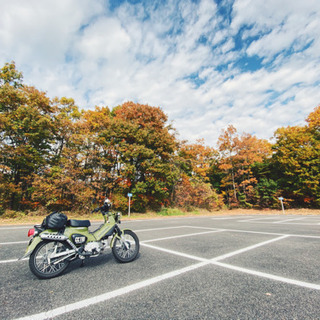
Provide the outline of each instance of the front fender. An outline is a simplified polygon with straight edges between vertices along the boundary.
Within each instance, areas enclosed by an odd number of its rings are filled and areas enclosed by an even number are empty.
[[[117,232],[116,232],[113,237],[110,244],[110,248],[112,248],[114,244],[114,242],[116,238],[121,239],[121,238],[118,234]],[[121,232],[123,232],[127,230],[133,231],[131,229],[125,228],[127,229],[122,229]]]
[[[32,238],[29,243],[25,253],[23,257],[18,260],[20,260],[25,258],[31,255],[31,254],[38,244],[42,241],[44,241],[39,237],[41,236],[37,236],[33,238]]]

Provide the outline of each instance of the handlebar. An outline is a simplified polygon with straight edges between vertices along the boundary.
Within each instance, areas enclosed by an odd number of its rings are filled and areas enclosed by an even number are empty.
[[[115,222],[120,224],[121,223],[120,216],[121,218],[121,214],[120,212],[116,213],[112,213],[109,211],[110,207],[105,205],[104,206],[96,208],[97,209],[92,210],[92,213],[96,212],[101,211],[102,215],[105,216],[107,215],[109,217],[110,215],[114,215],[115,221]]]
[[[93,210],[92,209],[92,213],[99,212],[99,211],[103,212],[101,211],[106,212],[108,212],[110,208],[109,207],[109,206],[104,205],[102,206],[97,208]]]
[[[104,205],[93,210],[92,213],[100,211],[104,214],[104,213],[108,213],[110,209],[112,204],[110,200],[107,197],[104,202]]]

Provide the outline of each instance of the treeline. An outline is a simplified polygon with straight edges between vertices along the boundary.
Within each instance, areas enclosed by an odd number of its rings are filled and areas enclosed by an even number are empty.
[[[45,93],[23,83],[23,78],[13,62],[5,64],[0,73],[0,214],[7,210],[74,210],[86,213],[107,195],[111,197],[115,208],[123,211],[127,210],[127,193],[132,193],[132,210],[139,212],[173,206],[189,210],[194,208],[217,209],[224,207],[279,208],[278,197],[283,196],[287,207],[320,207],[320,106],[307,117],[305,126],[280,128],[274,133],[274,144],[246,133],[240,135],[232,125],[222,131],[217,144],[218,150],[205,145],[203,141],[192,144],[177,139],[176,133],[161,108],[129,102],[113,108],[97,107],[93,110],[79,110],[73,99],[61,98],[49,99]]]

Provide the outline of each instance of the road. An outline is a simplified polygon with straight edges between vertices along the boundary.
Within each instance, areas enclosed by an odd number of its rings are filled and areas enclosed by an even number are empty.
[[[140,254],[134,262],[127,264],[119,264],[113,257],[110,248],[101,256],[87,260],[81,269],[79,260],[72,262],[64,274],[49,280],[39,280],[30,272],[27,260],[17,261],[24,253],[27,243],[28,226],[0,226],[0,283],[1,319],[87,319],[103,320],[108,319],[309,319],[320,319],[320,216],[274,215],[261,215],[233,216],[220,216],[170,218],[122,222],[123,228],[132,228],[138,235],[141,243]]]

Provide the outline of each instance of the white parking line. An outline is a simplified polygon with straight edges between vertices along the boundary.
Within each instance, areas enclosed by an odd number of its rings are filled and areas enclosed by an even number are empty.
[[[238,222],[250,222],[262,224],[279,224],[304,225],[319,225],[320,223],[304,222],[306,223],[294,223],[293,221],[299,220],[303,220],[308,218],[310,217],[295,218],[282,220],[276,221],[264,221],[266,220],[275,219],[280,217],[271,217],[269,218],[256,218],[252,219],[238,220]]]
[[[148,240],[143,241],[143,243],[147,243],[150,242],[166,240],[173,239],[181,238],[185,237],[189,237],[193,236],[209,234],[214,233],[222,232],[225,230],[221,229],[219,230],[209,231],[197,233],[188,234],[173,236],[161,238],[154,239]]]
[[[30,242],[28,241],[17,241],[15,242],[4,242],[0,243],[0,245],[7,245],[16,244],[20,244],[25,243],[23,244]]]
[[[0,231],[2,230],[6,230],[21,229],[29,229],[33,227],[30,225],[28,226],[18,226],[16,227],[12,226],[6,227],[2,226],[0,227]]]
[[[238,222],[249,222],[261,220],[266,220],[275,219],[275,217],[255,217],[257,218],[253,218],[242,220],[238,220]]]
[[[157,246],[146,244],[143,240],[140,244],[143,246],[151,248],[168,253],[180,256],[187,258],[193,259],[197,261],[209,261],[214,262],[218,261],[246,252],[257,248],[283,239],[289,237],[286,235],[284,235],[279,237],[265,241],[244,248],[225,254],[219,256],[211,259],[207,259],[192,255],[183,253],[178,251],[167,249]]]
[[[302,220],[307,218],[303,217],[301,218],[294,218],[282,220],[273,222],[273,223],[278,224],[280,224],[293,221]]]
[[[16,259],[6,260],[2,260],[1,259],[0,264],[9,263],[24,261],[29,259],[30,258],[26,258],[22,259]]]
[[[257,271],[239,267],[219,262],[218,261],[256,248],[277,241],[281,240],[287,237],[287,234],[279,237],[244,248],[229,253],[209,260],[191,255],[150,245],[143,242],[140,242],[143,246],[184,257],[193,259],[201,262],[177,270],[166,273],[162,275],[145,280],[119,289],[73,303],[57,308],[44,312],[16,319],[17,320],[42,320],[55,317],[67,313],[74,311],[121,296],[157,283],[197,269],[210,264],[240,272],[246,273],[252,275],[303,287],[316,290],[320,290],[320,285],[305,282],[273,275]]]
[[[303,226],[311,226],[315,225],[315,223],[299,222],[293,222],[287,221],[289,222],[278,222],[278,224],[290,225]],[[276,223],[275,221],[274,223]]]
[[[213,230],[221,230],[229,232],[251,233],[254,234],[263,234],[273,236],[285,236],[303,238],[307,238],[320,239],[320,236],[310,236],[303,234],[297,234],[283,233],[271,232],[257,231],[238,229],[217,229],[202,227],[197,227],[187,226],[185,227],[198,229]]]
[[[278,241],[286,238],[290,236],[288,236],[286,235],[282,236],[256,244],[242,249],[240,249],[230,253],[222,255],[213,259],[210,260],[213,261],[215,262],[228,258],[232,256],[246,252],[257,248],[271,243],[277,241]]]
[[[266,278],[268,279],[286,283],[296,285],[302,287],[316,290],[320,290],[320,285],[306,282],[288,278],[278,276],[258,271],[240,267],[218,262],[213,261],[212,264],[225,268],[241,272],[260,277]]]
[[[185,228],[201,229],[206,230],[226,230],[224,229],[210,227],[206,227],[194,226],[185,226]]]
[[[209,262],[209,260],[204,258],[199,257],[192,255],[180,252],[173,250],[168,249],[157,246],[152,245],[148,244],[146,244],[143,242],[141,242],[140,245],[153,249],[167,253],[168,253],[182,257],[198,261],[205,262]]]
[[[106,301],[131,292],[157,283],[161,281],[169,279],[194,270],[209,264],[209,262],[202,262],[200,263],[194,264],[187,267],[170,272],[162,275],[139,282],[125,287],[90,298],[70,304],[54,309],[45,312],[24,317],[15,320],[41,320],[50,319],[57,316],[91,306],[92,305]]]
[[[219,217],[214,217],[210,219],[213,220],[221,220],[234,219],[232,220],[236,219],[243,218],[241,219],[246,218],[248,219],[253,217],[250,215],[235,215],[235,216]]]
[[[307,288],[316,290],[320,290],[320,285],[306,282],[274,275],[258,271],[240,267],[224,263],[219,262],[220,260],[228,258],[232,256],[240,254],[271,243],[277,241],[287,238],[289,236],[283,236],[266,241],[238,250],[219,256],[209,260],[199,257],[192,255],[186,254],[176,251],[154,246],[147,245],[143,243],[141,245],[151,248],[168,253],[196,260],[196,261],[209,262],[214,265],[253,275],[277,281],[295,285]]]
[[[135,232],[144,232],[153,231],[166,230],[175,229],[188,228],[188,226],[177,226],[173,227],[169,227],[157,228],[147,229],[135,230]],[[217,230],[216,228],[215,230]]]
[[[241,233],[258,234],[266,235],[283,236],[298,237],[305,238],[309,238],[320,239],[320,236],[316,236],[299,234],[287,234],[281,233],[267,232],[257,231],[238,229],[231,229],[225,228],[223,229],[219,229],[227,232],[237,232]],[[189,226],[189,228],[196,228],[198,229],[202,227],[195,227]],[[208,228],[204,227],[201,229],[205,229],[207,230],[212,228]],[[217,230],[219,230],[218,228]]]

